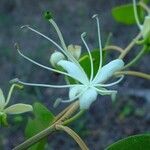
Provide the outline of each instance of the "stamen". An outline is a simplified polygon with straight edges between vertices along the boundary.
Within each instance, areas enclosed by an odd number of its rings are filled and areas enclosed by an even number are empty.
[[[141,26],[138,15],[137,8],[136,0],[133,0],[133,6],[135,19],[137,24],[141,31],[142,28],[142,24]]]
[[[108,84],[95,84],[94,86],[107,87],[112,86],[117,84],[123,80],[124,76],[121,76],[118,80],[112,83]]]
[[[99,19],[97,14],[94,14],[92,18],[94,19],[95,17],[97,25],[98,38],[99,46],[100,56],[99,69],[100,70],[102,66],[102,50],[101,37],[100,30]]]
[[[65,51],[53,40],[50,38],[46,36],[40,32],[32,28],[28,25],[25,25],[21,27],[21,29],[26,28],[27,28],[32,31],[43,37],[52,43],[60,50],[69,58]]]
[[[48,37],[36,30],[32,28],[28,25],[24,26],[21,27],[24,28],[25,27],[32,31],[43,37],[52,43],[66,55],[68,59],[77,64],[80,69],[81,69],[84,74],[85,74],[85,72],[79,63],[71,54],[67,49],[65,50],[56,43],[55,41]]]
[[[17,78],[10,81],[12,84],[12,82],[14,83],[18,83],[24,85],[30,86],[43,87],[56,88],[68,88],[76,86],[82,86],[84,85],[77,84],[63,85],[52,85],[44,84],[30,83],[21,81]]]
[[[34,64],[36,64],[36,65],[48,70],[58,73],[68,76],[74,79],[74,77],[69,74],[65,72],[54,69],[43,65],[33,60],[26,56],[22,53],[21,52],[19,49],[18,44],[15,44],[15,46],[19,54],[24,58]]]
[[[92,81],[94,72],[93,65],[93,61],[91,53],[89,48],[84,38],[86,36],[86,32],[84,32],[81,34],[81,38],[88,52],[90,60],[91,68],[91,70],[90,81]]]
[[[117,93],[117,91],[115,90],[101,90],[95,87],[93,88],[102,95],[111,95]]]
[[[65,43],[64,39],[61,32],[59,28],[53,19],[51,19],[48,21],[52,24],[56,31],[61,42],[61,44],[64,50],[68,49],[67,48],[66,44]]]
[[[51,19],[48,21],[52,24],[56,31],[61,42],[61,44],[64,50],[69,57],[68,58],[73,62],[77,64],[78,66],[82,71],[82,72],[86,73],[85,72],[79,63],[73,56],[69,50],[68,52],[68,49],[66,45],[62,34],[58,26],[54,20],[52,19]]]

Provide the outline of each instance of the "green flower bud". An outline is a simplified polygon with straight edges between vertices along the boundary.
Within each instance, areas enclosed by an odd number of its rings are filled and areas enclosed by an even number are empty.
[[[50,62],[53,67],[56,67],[58,62],[61,60],[64,60],[65,58],[65,56],[60,52],[57,51],[53,53],[50,58]]]
[[[147,38],[150,34],[150,16],[146,16],[142,27],[142,34],[144,38]]]

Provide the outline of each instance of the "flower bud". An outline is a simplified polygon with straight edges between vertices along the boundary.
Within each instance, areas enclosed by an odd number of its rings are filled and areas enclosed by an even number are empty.
[[[150,34],[150,16],[146,16],[142,27],[142,34],[144,38],[148,38],[148,37]]]
[[[68,46],[68,50],[73,56],[75,58],[78,60],[80,58],[81,52],[81,46],[77,45],[72,45],[72,44]]]
[[[53,67],[56,67],[58,62],[61,60],[64,60],[65,58],[65,56],[60,52],[57,51],[53,53],[50,58],[50,62]]]

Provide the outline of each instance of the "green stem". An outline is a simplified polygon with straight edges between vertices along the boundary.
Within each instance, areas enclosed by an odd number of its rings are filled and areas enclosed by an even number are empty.
[[[72,104],[71,105],[71,109],[70,106],[68,111],[67,109],[67,112],[62,115],[59,119],[50,126],[47,128],[38,133],[32,137],[28,139],[19,145],[12,149],[13,150],[25,150],[30,147],[34,144],[46,137],[54,131],[56,130],[55,126],[58,125],[62,124],[64,121],[70,117],[71,117],[71,115],[75,113],[75,112],[79,107],[79,101],[77,101]]]
[[[142,34],[140,32],[129,44],[120,55],[119,58],[119,59],[123,59],[129,52],[136,43],[136,41],[140,39],[142,36]]]
[[[27,148],[28,148],[32,145],[36,143],[42,139],[47,136],[54,131],[55,131],[55,125],[53,125],[49,127],[44,130],[38,134],[37,134],[34,136],[26,140],[26,141],[12,149],[13,150],[27,150]]]
[[[138,77],[143,78],[149,80],[150,80],[150,74],[142,73],[143,72],[131,71],[118,71],[120,72],[116,72],[115,75],[129,75]]]
[[[84,142],[76,132],[75,132],[70,128],[66,126],[60,125],[56,125],[56,129],[62,131],[64,131],[68,134],[77,142],[81,149],[82,150],[89,150],[89,149]]]
[[[145,45],[135,58],[122,68],[125,69],[133,65],[144,55],[146,48],[147,50],[147,45],[146,47]]]
[[[64,124],[62,125],[67,125],[73,122],[82,116],[86,111],[87,110],[82,110],[80,111],[75,115],[71,118],[70,118],[62,123]]]

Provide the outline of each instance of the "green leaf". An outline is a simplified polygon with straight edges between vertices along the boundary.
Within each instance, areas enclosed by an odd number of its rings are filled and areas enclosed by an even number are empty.
[[[28,121],[25,131],[25,134],[26,138],[29,138],[33,136],[43,130],[49,126],[50,126],[50,125],[54,119],[54,116],[46,107],[39,103],[35,103],[33,107],[34,113],[34,119],[29,118]],[[47,142],[47,138],[46,138],[42,140],[41,141],[34,145],[30,148],[28,149],[31,150],[44,150],[45,145]]]
[[[128,25],[135,24],[136,22],[134,14],[133,5],[134,4],[128,4],[124,5],[118,6],[112,9],[112,15],[117,22],[122,23]],[[137,4],[137,9],[138,15],[140,20],[143,21],[144,19],[144,12],[142,8],[138,5]]]
[[[139,134],[141,135],[136,135],[128,137],[124,139],[120,140],[115,143],[114,143],[104,150],[150,150],[150,134]]]

